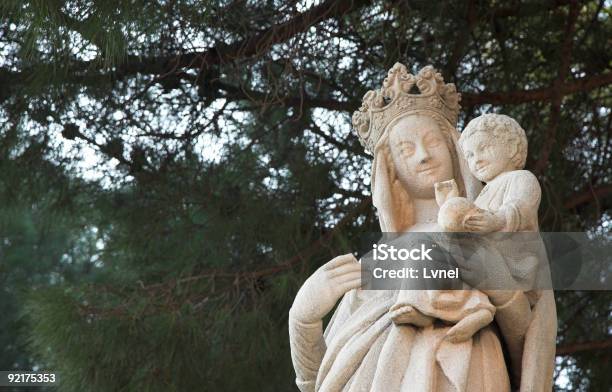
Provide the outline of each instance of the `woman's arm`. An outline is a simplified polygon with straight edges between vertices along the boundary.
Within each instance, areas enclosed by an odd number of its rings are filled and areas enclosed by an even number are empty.
[[[296,374],[296,384],[301,392],[309,392],[314,391],[317,374],[326,349],[326,345],[323,337],[322,322],[308,323],[301,322],[293,316],[290,310],[289,319],[289,335],[292,361]]]
[[[346,254],[335,258],[321,267],[307,279],[298,292],[289,313],[289,335],[292,360],[296,374],[296,384],[302,392],[314,391],[318,371],[326,350],[322,327],[322,320],[333,308],[339,299],[347,292],[361,286],[361,266],[352,254]]]

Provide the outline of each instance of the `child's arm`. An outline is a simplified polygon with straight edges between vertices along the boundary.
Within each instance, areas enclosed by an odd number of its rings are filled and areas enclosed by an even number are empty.
[[[505,218],[505,225],[502,231],[513,232],[527,230],[538,230],[537,225],[537,218],[538,210],[541,198],[541,188],[537,179],[532,173],[526,170],[517,170],[512,174],[512,178],[503,196],[503,202],[497,213]]]
[[[496,212],[487,211],[473,214],[467,217],[464,223],[467,230],[479,232],[489,232],[502,231],[506,232],[527,231],[537,231],[537,214],[541,197],[541,189],[538,180],[531,172],[524,170],[517,170],[507,174],[510,175],[509,182],[505,187],[502,204]]]

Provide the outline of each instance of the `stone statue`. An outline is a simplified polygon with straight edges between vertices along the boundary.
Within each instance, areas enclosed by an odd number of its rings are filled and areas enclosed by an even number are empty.
[[[464,226],[469,231],[483,232],[506,231],[512,232],[523,231],[538,231],[538,211],[541,195],[541,189],[535,176],[524,168],[527,155],[527,139],[524,131],[514,119],[500,114],[485,114],[470,121],[461,135],[459,143],[472,174],[479,180],[487,184],[473,203],[481,210],[466,219]]]
[[[512,388],[524,391],[551,391],[555,351],[556,315],[553,291],[539,291],[530,302],[520,290],[482,290],[494,308],[495,319],[464,340],[451,344],[443,344],[452,326],[438,323],[419,325],[394,323],[390,310],[398,298],[398,291],[379,291],[361,290],[360,265],[350,253],[335,258],[318,269],[299,290],[289,313],[289,333],[292,359],[300,391],[508,391]],[[455,130],[459,108],[459,95],[452,84],[445,84],[440,74],[429,65],[412,76],[402,64],[394,64],[380,90],[369,91],[364,97],[362,106],[353,114],[353,124],[363,145],[374,157],[372,169],[372,195],[383,232],[440,232],[434,184],[455,179],[456,195],[474,202],[482,186],[470,171],[458,145],[459,133]],[[503,202],[494,197],[480,209],[495,213]],[[322,318],[342,299],[324,332]],[[512,211],[503,213],[507,223],[517,223]],[[473,227],[490,224],[486,218],[472,220]],[[511,358],[506,362],[504,352]],[[420,93],[412,93],[415,86]],[[525,222],[521,214],[519,222]]]
[[[472,175],[488,184],[480,193],[474,203],[459,195],[458,187],[454,179],[434,184],[436,202],[440,207],[438,214],[438,224],[443,231],[491,233],[498,232],[537,231],[537,211],[539,206],[541,189],[534,175],[524,169],[527,152],[527,139],[524,131],[514,119],[500,114],[485,114],[471,121],[459,138],[460,149]],[[394,322],[400,324],[405,323],[421,326],[429,325],[435,319],[458,324],[447,332],[449,342],[461,342],[492,321],[491,304],[479,290],[402,290],[398,295],[397,301],[390,309]],[[533,282],[538,269],[537,249],[522,244],[522,248],[506,251],[510,256],[506,259],[488,260],[488,275],[497,275],[491,263],[498,262],[520,283]],[[527,289],[524,294],[532,305],[537,298],[537,291]],[[521,352],[510,351],[509,355],[516,360],[520,359]],[[521,264],[519,268],[513,268],[515,259]],[[511,247],[515,246],[515,241],[507,241]],[[530,309],[524,315],[531,318]],[[476,241],[477,237],[470,237],[470,241]],[[503,246],[505,240],[499,239]],[[440,350],[447,349],[441,345]]]
[[[475,204],[464,197],[459,197],[458,187],[454,179],[434,184],[436,201],[440,208],[438,215],[438,223],[441,229],[447,232],[463,232],[468,231],[465,225],[465,220],[477,213],[482,212]]]
[[[404,280],[405,285],[398,294],[396,302],[390,309],[392,321],[397,324],[410,324],[420,327],[426,327],[432,325],[436,319],[455,325],[447,331],[446,340],[451,343],[461,343],[472,337],[478,331],[493,321],[495,309],[485,294],[478,290],[474,290],[464,282],[464,290],[426,290],[422,288],[416,289],[410,286],[410,280]],[[445,231],[464,231],[463,222],[468,216],[481,212],[478,208],[465,197],[460,197],[458,187],[454,179],[434,184],[436,202],[440,208],[438,215],[438,224]],[[438,351],[448,350],[448,347],[441,347],[448,343],[444,341]],[[439,244],[445,242],[443,236],[441,241],[435,241]]]

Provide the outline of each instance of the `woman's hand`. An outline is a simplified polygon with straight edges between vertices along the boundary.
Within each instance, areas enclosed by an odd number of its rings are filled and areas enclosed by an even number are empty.
[[[307,279],[298,292],[292,306],[289,315],[304,323],[312,323],[320,321],[326,315],[331,311],[339,299],[347,292],[361,286],[361,266],[352,254],[347,254],[336,257],[322,266],[317,270]]]

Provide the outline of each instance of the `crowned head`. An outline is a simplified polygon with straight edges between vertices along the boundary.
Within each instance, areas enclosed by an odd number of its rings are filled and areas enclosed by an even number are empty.
[[[445,83],[440,73],[431,66],[425,66],[415,75],[410,74],[404,64],[396,63],[389,71],[380,89],[368,91],[363,98],[361,107],[353,113],[352,122],[361,143],[369,154],[374,154],[379,141],[383,139],[390,126],[401,118],[411,114],[424,114],[436,119],[447,122],[453,129],[456,125],[460,107],[459,105],[460,95],[452,83]]]
[[[353,115],[352,120],[360,140],[366,151],[374,156],[371,181],[373,204],[377,208],[382,231],[403,231],[420,222],[415,210],[414,200],[435,198],[434,183],[452,180],[456,180],[458,195],[472,200],[479,192],[481,185],[469,172],[464,160],[458,153],[457,141],[459,134],[456,128],[460,97],[453,84],[445,84],[440,74],[431,66],[426,66],[415,75],[409,73],[404,65],[397,63],[391,69],[381,88],[365,94],[362,105]]]

